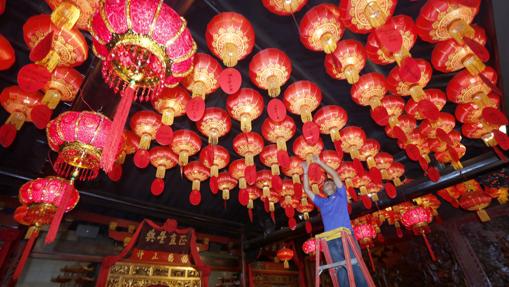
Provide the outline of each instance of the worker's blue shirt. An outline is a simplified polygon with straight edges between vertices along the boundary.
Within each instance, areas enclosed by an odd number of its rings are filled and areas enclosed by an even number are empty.
[[[348,211],[348,206],[345,186],[344,185],[340,188],[336,188],[336,192],[327,198],[323,198],[319,196],[315,196],[313,202],[320,210],[325,232],[326,231],[332,230],[340,227],[344,227],[349,229],[353,232]]]

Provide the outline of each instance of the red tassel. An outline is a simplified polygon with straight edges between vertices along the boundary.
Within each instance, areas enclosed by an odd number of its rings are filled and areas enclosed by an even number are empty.
[[[362,202],[364,207],[369,210],[370,209],[372,208],[372,202],[370,198],[366,195],[362,195],[361,198]]]
[[[217,177],[214,176],[210,178],[209,182],[209,186],[211,190],[212,194],[217,194],[219,190],[218,186]]]
[[[312,231],[312,225],[310,221],[306,221],[305,225],[305,229],[308,234],[310,234]]]
[[[163,179],[155,178],[157,179],[154,179],[151,185],[151,192],[154,196],[158,196],[161,195],[164,190],[165,184]]]
[[[354,188],[352,187],[348,187],[347,190],[348,193],[354,202],[357,202],[359,200],[358,197],[358,196]]]
[[[484,83],[485,84],[489,87],[492,91],[493,92],[499,96],[502,96],[503,94],[501,90],[488,78],[482,73],[482,72],[478,74],[478,75]]]
[[[289,206],[284,209],[285,210],[285,214],[287,217],[288,218],[293,218],[294,216],[295,211],[293,207]]]
[[[293,231],[294,229],[295,231],[296,225],[296,220],[292,217],[293,218],[289,218],[288,223],[288,225],[289,229]]]
[[[49,107],[43,104],[39,104],[32,109],[31,114],[31,118],[34,125],[39,129],[44,129],[50,120],[51,119],[52,111]]]
[[[294,198],[301,198],[302,196],[302,191],[303,193],[302,186],[300,183],[295,183],[293,184],[294,190]]]
[[[500,147],[501,148],[504,150],[509,150],[509,139],[508,135],[498,130],[494,130],[493,133],[495,139]]]
[[[112,171],[108,172],[107,175],[109,178],[111,180],[115,182],[119,181],[121,179],[123,171],[122,169],[122,165],[118,164],[114,164]]]
[[[389,116],[386,109],[384,107],[380,106],[371,111],[371,116],[372,118],[376,123],[377,124],[381,126],[385,126],[388,124],[389,120]]]
[[[396,189],[392,183],[388,182],[386,183],[385,184],[385,191],[388,197],[392,199],[393,199],[397,196],[397,192]]]
[[[0,127],[0,145],[5,148],[9,147],[13,142],[16,137],[17,132],[15,126],[11,124],[5,124]]]
[[[118,105],[116,111],[106,143],[105,147],[103,148],[101,160],[101,167],[106,173],[112,170],[118,151],[122,138],[126,121],[134,98],[135,92],[134,87],[130,86],[124,90],[122,95],[121,100]]]
[[[371,253],[369,247],[367,247],[368,254],[369,258],[372,271],[375,272],[375,268]]]
[[[403,237],[403,233],[401,227],[396,227],[396,233],[398,238],[402,238]]]
[[[333,142],[335,149],[338,154],[339,157],[342,161],[344,153],[341,146],[342,146],[342,142],[339,140],[337,140]]]
[[[433,262],[437,261],[437,259],[429,242],[425,233],[422,233],[423,238],[425,242],[427,248],[429,252],[431,258]]]
[[[54,242],[57,233],[62,219],[66,209],[72,193],[73,186],[69,185],[64,191],[55,215],[54,216],[52,220],[47,234],[45,238],[45,244],[49,244],[53,242]]]
[[[274,222],[272,223],[276,223],[275,219],[275,215],[274,212],[271,212],[270,214],[271,220]]]
[[[280,192],[282,189],[283,183],[281,178],[277,175],[272,175],[271,180],[271,185],[274,190],[278,192]]]
[[[252,209],[248,209],[248,215],[251,223],[253,223],[253,213]]]
[[[27,260],[29,256],[39,234],[39,230],[37,229],[33,231],[32,232],[28,241],[26,244],[21,257],[16,268],[12,278],[14,279],[12,280],[17,280],[20,276],[23,270]]]
[[[493,149],[499,158],[503,161],[507,161],[507,158],[502,151],[503,150],[501,150],[496,146],[494,146]]]

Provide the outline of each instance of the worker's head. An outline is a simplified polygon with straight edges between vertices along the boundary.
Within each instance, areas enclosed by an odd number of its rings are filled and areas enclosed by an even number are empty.
[[[323,187],[323,192],[328,196],[329,196],[335,193],[336,189],[336,186],[333,180],[329,179],[328,179],[324,182]]]

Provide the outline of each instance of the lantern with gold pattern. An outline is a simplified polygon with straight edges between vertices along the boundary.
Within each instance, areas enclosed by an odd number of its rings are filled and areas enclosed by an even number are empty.
[[[225,135],[230,131],[231,127],[231,121],[226,111],[220,108],[214,107],[205,108],[205,112],[203,116],[200,120],[196,122],[196,126],[201,133],[208,137],[209,143],[213,145],[217,145],[219,141],[219,138]]]
[[[366,64],[366,54],[361,43],[357,41],[348,39],[349,40],[343,40],[338,43],[336,50],[326,55],[324,63],[325,69],[328,75],[334,79],[341,80],[346,79],[349,84],[355,84],[359,79],[359,74]]]
[[[242,88],[236,93],[228,96],[227,100],[226,105],[227,110],[230,116],[241,123],[241,132],[250,132],[252,129],[252,121],[258,118],[262,113],[264,109],[264,101],[262,97],[256,90],[248,88]]]
[[[339,9],[334,4],[319,4],[308,10],[301,20],[299,25],[300,39],[301,43],[308,49],[314,51],[323,51],[327,54],[330,54],[336,50],[337,43],[343,35],[344,29],[339,16]]]
[[[187,164],[184,168],[184,174],[186,178],[192,182],[192,190],[189,197],[189,202],[193,205],[199,205],[201,201],[201,197],[200,188],[201,183],[209,178],[209,170],[202,164],[198,161],[192,161]]]
[[[209,145],[201,150],[200,155],[200,162],[206,167],[210,169],[210,187],[213,194],[217,193],[219,189],[217,183],[219,171],[227,166],[230,160],[230,156],[227,149],[219,145]]]
[[[222,191],[222,199],[225,201],[229,200],[230,196],[230,192],[237,186],[237,180],[233,177],[227,172],[218,173],[217,182],[218,189]]]
[[[194,132],[190,130],[186,130],[180,129],[182,130],[177,130],[174,134],[173,139],[171,144],[171,148],[174,153],[179,155],[179,159],[178,162],[181,167],[187,166],[189,157],[195,155],[201,148],[201,140],[198,135]]]
[[[269,96],[276,97],[280,94],[281,86],[285,84],[290,77],[292,69],[291,59],[281,50],[274,48],[267,48],[254,55],[249,65],[249,75],[251,82],[261,89],[268,91]]]
[[[340,2],[339,7],[341,20],[348,29],[355,33],[365,34],[385,24],[388,19],[393,15],[398,0],[345,0]]]
[[[150,162],[156,169],[156,177],[153,181],[151,185],[151,193],[156,196],[161,195],[164,190],[165,185],[164,180],[166,171],[176,166],[178,162],[178,157],[172,151],[170,147],[162,146],[158,146],[150,149]]]

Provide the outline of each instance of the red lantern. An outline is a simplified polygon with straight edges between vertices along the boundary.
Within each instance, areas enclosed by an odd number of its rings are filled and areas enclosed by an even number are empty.
[[[56,26],[60,26],[64,28],[69,28],[75,26],[82,30],[90,30],[90,24],[92,17],[96,12],[99,7],[99,2],[101,1],[95,0],[90,1],[78,0],[45,0],[52,10],[57,11],[61,10],[63,15],[59,15],[58,20],[53,20],[54,16],[52,14],[52,19]],[[70,17],[63,12],[71,10],[77,10],[80,12],[74,17]]]
[[[478,182],[474,180],[470,180],[458,185],[456,187],[464,192],[459,199],[459,205],[464,209],[470,211],[475,211],[482,222],[486,222],[490,220],[488,213],[484,209],[490,205],[492,199],[488,194],[484,193]]]
[[[208,136],[208,140],[210,144],[217,145],[220,137],[224,136],[230,131],[231,127],[231,121],[226,111],[220,108],[214,107],[205,108],[205,112],[203,116],[196,124],[199,131],[206,136]]]
[[[248,88],[242,88],[236,93],[228,96],[227,100],[226,105],[227,110],[230,116],[241,123],[241,132],[249,132],[252,130],[252,126],[251,122],[259,117],[262,113],[264,109],[264,101],[262,97],[256,90]]]
[[[359,242],[361,246],[366,248],[368,251],[368,253],[370,260],[372,270],[374,271],[375,269],[370,250],[370,247],[374,246],[373,240],[377,237],[377,233],[375,229],[372,224],[359,224],[361,225],[356,225],[353,227],[354,231],[354,234],[356,238]]]
[[[295,140],[293,144],[293,151],[301,160],[305,160],[309,163],[313,162],[312,161],[312,158],[314,155],[319,156],[323,149],[324,149],[324,145],[322,140],[320,138],[319,140],[316,144],[312,145],[308,144],[305,140],[303,136],[298,136]]]
[[[84,37],[77,29],[63,29],[55,26],[50,15],[40,14],[29,18],[23,26],[23,32],[24,40],[31,51],[29,59],[44,67],[51,73],[57,66],[74,67],[81,65],[88,58],[88,46]]]
[[[10,68],[14,63],[16,59],[14,50],[7,38],[6,38],[2,35],[0,35],[0,71],[6,70]]]
[[[340,15],[343,24],[350,30],[355,33],[365,34],[368,33],[374,29],[380,27],[385,24],[388,19],[393,15],[398,0],[377,0],[373,1],[357,0],[347,0],[345,1],[341,1],[339,5]]]
[[[482,113],[484,108],[488,107],[492,108],[499,109],[500,105],[500,97],[493,93],[488,94],[490,95],[486,95],[487,103],[475,101],[477,102],[477,104],[473,102],[471,103],[457,104],[455,112],[455,116],[458,121],[462,123],[472,124],[478,122],[482,117]]]
[[[448,113],[441,112],[436,120],[432,121],[427,119],[422,122],[421,123],[418,130],[421,134],[428,138],[432,139],[437,137],[437,132],[440,128],[440,130],[447,134],[453,130],[455,126],[455,120],[454,116]]]
[[[130,123],[131,130],[140,138],[139,148],[136,152],[134,159],[136,166],[140,168],[144,168],[148,166],[149,160],[149,150],[152,140],[156,139],[156,135],[161,125],[161,116],[156,113],[152,111],[139,111],[134,114],[131,118]]]
[[[293,258],[294,254],[294,251],[291,249],[284,247],[282,249],[278,250],[277,255],[278,259],[282,261],[284,261],[284,267],[285,269],[289,269],[289,261]]]
[[[246,189],[247,185],[245,177],[245,170],[246,164],[245,166],[245,161],[241,159],[237,159],[237,160],[232,161],[228,169],[230,175],[237,180],[239,185],[239,189]]]
[[[403,99],[398,96],[387,95],[382,98],[381,103],[387,114],[387,120],[380,121],[381,116],[377,116],[372,113],[372,117],[377,121],[377,124],[384,126],[388,124],[390,128],[397,125],[399,116],[404,112],[405,103]]]
[[[353,159],[358,158],[359,154],[359,150],[364,144],[366,137],[365,132],[361,128],[354,126],[349,126],[344,128],[340,131],[341,145],[342,151],[349,153]]]
[[[189,197],[189,202],[193,205],[199,205],[201,201],[200,184],[209,178],[209,170],[202,164],[198,161],[192,161],[187,164],[184,168],[184,174],[186,178],[192,182],[192,190]]]
[[[261,128],[262,134],[269,142],[276,143],[277,149],[277,159],[280,165],[284,167],[289,164],[289,159],[286,142],[287,142],[295,135],[296,129],[295,123],[291,117],[286,116],[284,120],[280,122],[275,122],[268,118],[264,120]]]
[[[353,189],[354,187],[354,181],[353,183],[354,178],[358,177],[359,176],[352,162],[343,161],[339,169],[338,168],[338,173],[341,179],[345,184],[347,191],[350,196],[355,201],[357,201],[357,195]]]
[[[166,171],[176,166],[178,162],[178,157],[172,152],[171,148],[162,146],[158,146],[150,149],[150,162],[156,169],[156,177],[151,185],[151,193],[156,196],[161,195],[164,190],[165,185],[164,180]]]
[[[118,157],[112,170],[109,172],[107,174],[110,180],[116,182],[120,180],[123,172],[122,167],[125,161],[126,156],[134,153],[138,150],[139,146],[139,141],[140,141],[139,137],[129,130],[124,131],[125,142]]]
[[[426,233],[428,229],[428,225],[432,220],[432,215],[429,209],[418,206],[410,208],[403,213],[401,217],[402,222],[406,228],[414,230],[414,234],[422,234],[431,257],[433,261],[436,261],[436,258],[434,254],[426,236]]]
[[[392,180],[396,186],[400,186],[402,183],[400,177],[404,176],[405,169],[404,165],[398,162],[393,162],[389,168],[387,170],[388,178],[384,178],[387,180]]]
[[[262,3],[266,9],[267,9],[272,13],[282,16],[288,16],[300,11],[303,7],[307,4],[308,0],[262,0]]]
[[[447,102],[445,94],[441,90],[437,89],[424,89],[425,95],[419,103],[410,98],[405,106],[406,113],[413,117],[417,120],[423,120],[427,118],[437,117],[439,111],[441,111]],[[426,102],[426,104],[423,103]]]
[[[263,139],[258,133],[252,132],[238,134],[233,140],[233,148],[236,153],[244,158],[246,167],[245,172],[245,177],[249,185],[254,184],[256,176],[256,168],[254,164],[254,157],[259,154],[262,150],[264,145]]]
[[[272,177],[272,186],[275,190],[280,191],[282,187],[282,182],[280,176],[279,178],[280,173],[280,169],[278,159],[278,150],[276,144],[272,144],[264,147],[259,155],[260,161],[262,164],[271,169]]]
[[[259,189],[254,186],[248,186],[244,191],[245,194],[247,194],[247,204],[242,204],[248,208],[248,214],[251,222],[253,222],[253,216],[254,200],[255,200],[260,197],[261,193]],[[240,202],[242,191],[240,189],[239,194],[239,200]]]
[[[302,200],[300,204],[296,207],[296,210],[303,215],[303,217],[306,222],[305,226],[307,234],[312,232],[312,226],[310,221],[308,220],[310,219],[309,214],[311,212],[314,210],[314,205],[310,202],[307,199],[307,196],[306,199],[306,200]]]
[[[387,78],[387,85],[390,91],[395,94],[402,96],[411,96],[414,101],[418,102],[426,96],[423,89],[428,83],[431,79],[432,71],[431,65],[424,59],[416,59],[412,61],[414,61],[416,65],[412,68],[415,68],[415,71],[407,69],[403,66],[398,66],[392,69],[389,74]],[[417,79],[414,83],[406,80],[408,74],[412,73],[411,76],[410,77]],[[413,73],[414,72],[418,73],[415,76]]]
[[[337,48],[333,52],[326,55],[324,63],[325,69],[328,75],[334,79],[342,80],[346,79],[349,84],[355,84],[359,79],[359,74],[366,64],[366,53],[361,43],[354,40],[342,40],[337,44]]]
[[[316,249],[316,239],[314,238],[310,238],[303,243],[302,248],[303,252],[308,255],[311,255],[315,253]]]
[[[236,65],[238,61],[244,59],[253,49],[255,41],[255,34],[251,24],[243,15],[233,12],[222,12],[213,17],[207,25],[206,36],[207,45],[210,51],[222,60],[225,66],[232,67]]]
[[[300,115],[303,122],[304,123],[312,121],[312,113],[319,105],[322,99],[322,94],[320,90],[317,85],[310,81],[302,80],[304,81],[299,81],[292,84],[285,90],[284,97],[284,101],[286,106],[291,113],[298,115]]]
[[[45,242],[47,244],[54,241],[59,226],[64,213],[71,211],[75,207],[79,200],[79,194],[69,181],[56,177],[49,177],[45,178],[39,178],[26,183],[19,189],[19,199],[22,206],[17,208],[13,217],[21,224],[30,226],[26,236],[29,240],[25,246],[24,250],[13,276],[13,280],[19,278],[33,246],[39,234],[40,228],[44,225],[51,224]]]
[[[359,160],[367,162],[368,168],[374,168],[376,167],[375,156],[379,153],[380,149],[380,145],[378,141],[374,139],[366,139],[364,143],[364,144],[359,151],[359,156],[358,158]]]
[[[300,42],[308,49],[314,51],[323,51],[327,54],[330,54],[336,50],[337,43],[342,37],[344,30],[342,23],[340,22],[339,11],[335,5],[329,4],[319,4],[308,10],[300,22],[299,28],[300,34]]]
[[[11,86],[3,89],[2,93],[0,95],[0,105],[10,114],[5,123],[0,129],[0,144],[5,148],[9,147],[15,139],[17,131],[21,129],[25,121],[32,121],[31,116],[31,112],[33,108],[41,103],[41,94],[37,92],[29,93],[22,90],[17,86]]]
[[[318,125],[320,129],[320,133],[325,134],[329,134],[333,142],[337,152],[342,156],[340,137],[339,133],[341,129],[345,126],[348,120],[348,116],[346,111],[342,107],[334,105],[330,105],[328,106],[324,106],[318,110],[315,114],[314,118],[314,122]]]
[[[286,216],[293,219],[293,215],[289,216],[287,209],[292,209],[292,211],[298,205],[299,201],[295,199],[294,198],[295,192],[293,184],[294,183],[290,180],[285,179],[283,182],[282,187],[280,191],[280,195],[283,199],[280,204],[285,210]]]
[[[441,72],[446,73],[454,72],[466,68],[472,75],[476,75],[487,67],[483,62],[489,61],[489,51],[483,46],[486,42],[486,35],[484,30],[478,26],[474,27],[475,34],[471,41],[475,41],[477,44],[474,52],[467,44],[459,44],[454,39],[450,39],[443,42],[438,43],[433,50],[431,61],[435,69]]]
[[[218,189],[222,191],[222,198],[224,201],[229,200],[230,196],[230,191],[231,191],[235,188],[237,184],[237,180],[233,177],[227,172],[223,172],[218,175],[217,179],[217,183]]]
[[[169,126],[173,125],[174,118],[179,117],[185,114],[185,110],[190,98],[189,94],[185,89],[180,86],[177,86],[173,88],[164,88],[158,96],[152,101],[152,105],[156,111],[162,114],[161,123],[164,125]]]
[[[492,106],[493,104],[488,96],[491,91],[491,85],[495,86],[497,81],[497,75],[494,69],[490,67],[486,67],[479,75],[475,76],[472,75],[466,70],[458,72],[448,83],[446,91],[448,100],[458,104],[463,103],[474,103],[478,106]],[[487,86],[487,82],[492,83]]]
[[[178,161],[180,166],[183,167],[187,165],[189,157],[195,155],[201,148],[201,140],[198,135],[194,132],[189,130],[182,130],[182,129],[175,132],[173,138],[171,145],[171,148],[174,153],[179,155],[179,159]]]
[[[329,166],[335,170],[337,170],[340,166],[342,162],[342,158],[339,157],[337,153],[337,152],[330,150],[323,150],[321,154],[320,155],[321,160]]]
[[[378,73],[368,73],[361,76],[358,82],[353,85],[351,91],[351,96],[353,101],[357,104],[363,106],[370,106],[373,111],[374,111],[381,106],[381,101],[384,97],[387,92],[387,86],[383,75]],[[384,116],[380,116],[375,112],[371,113],[374,117],[375,121],[379,122],[383,121]]]
[[[249,66],[249,76],[252,82],[259,88],[268,91],[269,96],[274,97],[278,96],[280,93],[280,88],[287,82],[290,77],[292,69],[291,61],[287,55],[281,50],[274,48],[267,48],[254,55]]]
[[[416,119],[406,114],[403,114],[398,117],[397,122],[394,127],[388,126],[385,127],[385,131],[387,135],[392,138],[395,138],[406,144],[408,136],[416,129],[417,125]]]
[[[456,144],[458,145],[448,147],[448,150],[441,152],[439,152],[435,153],[435,157],[437,161],[443,164],[451,163],[451,164],[455,170],[459,170],[463,168],[463,166],[460,161],[460,159],[464,156],[466,152],[466,148],[465,146],[461,144]]]
[[[473,37],[474,31],[470,24],[479,10],[480,0],[469,1],[470,5],[464,5],[459,1],[436,0],[432,0],[427,2],[422,7],[416,22],[417,32],[422,40],[433,43],[443,41],[451,38],[455,39],[458,43],[462,43],[464,37]]]
[[[307,203],[307,199],[306,195],[302,192],[302,186],[300,178],[301,175],[303,175],[302,160],[295,156],[292,156],[287,167],[283,167],[282,172],[287,176],[292,178],[292,180],[294,187],[294,191],[296,195],[296,199],[300,197],[302,202]]]
[[[256,187],[262,190],[262,194],[261,197],[264,198],[269,197],[271,193],[272,183],[272,176],[270,171],[266,170],[262,170],[257,172]]]
[[[225,168],[228,164],[230,160],[230,156],[228,150],[222,146],[216,145],[207,145],[200,153],[200,162],[206,167],[210,169],[210,187],[213,194],[217,193],[219,189],[218,188],[217,179],[219,170]]]
[[[72,179],[89,180],[97,177],[101,159],[102,151],[106,145],[107,135],[111,128],[111,121],[106,117],[99,113],[85,111],[81,112],[69,111],[61,114],[51,121],[49,123],[46,129],[49,147],[54,151],[59,153],[54,165],[54,169],[58,174],[65,177],[71,176]],[[119,155],[123,143],[116,147],[115,158]]]
[[[379,37],[387,36],[386,33],[374,32],[369,34],[366,45],[366,52],[369,59],[376,64],[381,65],[385,65],[397,62],[399,65],[403,59],[410,56],[410,51],[414,45],[417,39],[415,25],[411,17],[404,15],[398,15],[393,17],[383,26],[381,31],[389,30],[390,32],[400,36],[401,43],[394,53],[390,49],[395,43],[385,43],[392,39],[388,38],[379,40]],[[387,48],[386,44],[390,44],[392,46]]]

